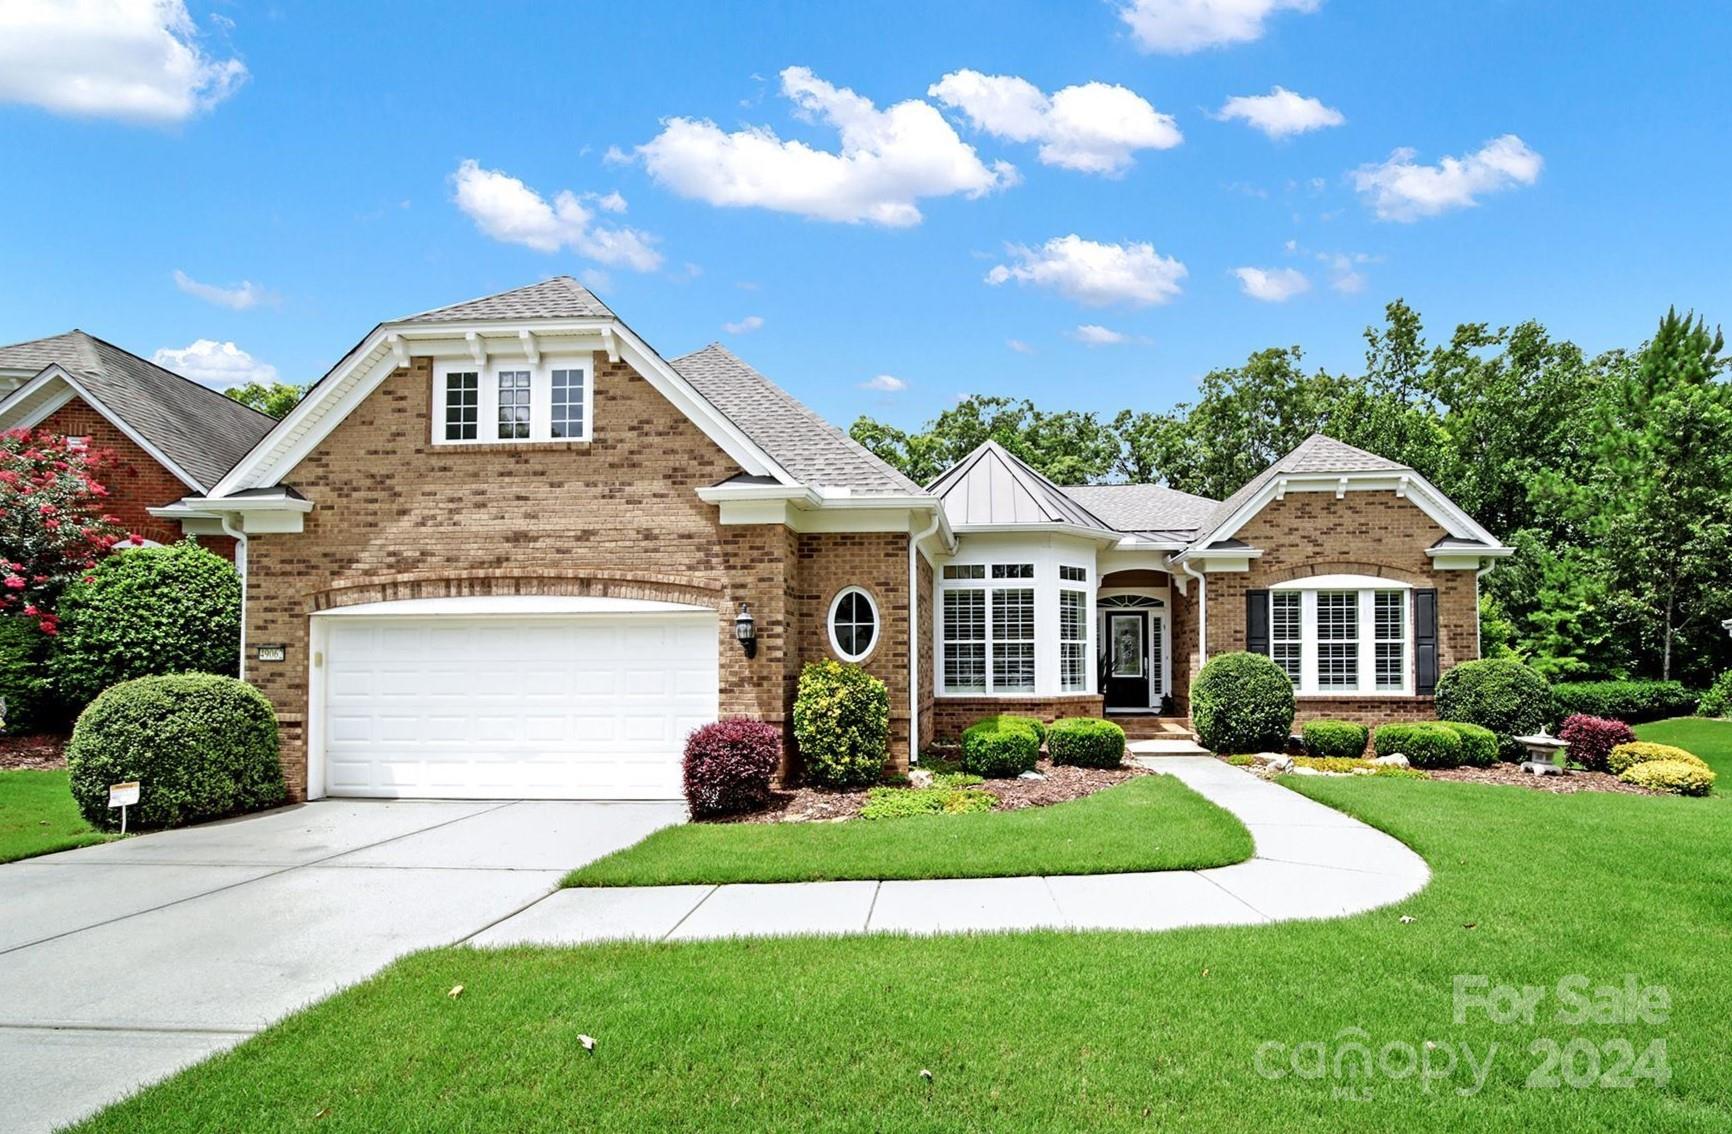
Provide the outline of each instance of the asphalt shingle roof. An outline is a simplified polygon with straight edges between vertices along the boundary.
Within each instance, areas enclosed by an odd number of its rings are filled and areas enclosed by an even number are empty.
[[[450,322],[553,318],[616,318],[614,314],[600,299],[570,276],[557,276],[539,283],[407,316],[392,322]]]
[[[170,371],[80,330],[44,339],[0,348],[0,369],[60,365],[104,407],[208,490],[276,425],[276,421],[208,387]]]
[[[670,365],[706,399],[792,476],[807,485],[852,489],[854,493],[888,495],[922,495],[922,489],[719,344],[712,344],[696,352],[670,360]]]
[[[1194,533],[1219,505],[1217,501],[1155,484],[1105,484],[1080,486],[1065,486],[1062,491],[1118,532]]]
[[[1273,463],[1218,506],[1200,527],[1203,534],[1215,529],[1277,476],[1284,474],[1318,474],[1375,471],[1400,471],[1408,468],[1404,465],[1336,440],[1321,433],[1313,433],[1287,454]]]

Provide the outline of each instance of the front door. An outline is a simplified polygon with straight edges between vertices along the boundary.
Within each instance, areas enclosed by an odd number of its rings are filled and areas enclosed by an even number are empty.
[[[1144,611],[1113,611],[1106,616],[1107,665],[1103,691],[1105,707],[1109,709],[1146,709],[1150,707],[1149,654],[1148,619]]]

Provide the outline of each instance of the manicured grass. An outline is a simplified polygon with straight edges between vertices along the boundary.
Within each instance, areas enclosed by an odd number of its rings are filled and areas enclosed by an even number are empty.
[[[1238,820],[1168,775],[1142,776],[1084,798],[1050,806],[1022,810],[834,823],[692,824],[664,829],[625,849],[570,873],[566,886],[610,886],[869,879],[915,879],[1127,872],[1206,867],[1243,861],[1253,853],[1250,836]]]
[[[1641,740],[1675,745],[1694,753],[1710,765],[1718,776],[1713,795],[1725,798],[1732,792],[1732,720],[1719,720],[1691,717],[1684,717],[1637,726],[1635,730]]]
[[[111,836],[95,830],[86,823],[72,800],[66,771],[15,770],[0,772],[0,863],[107,841]]]
[[[1732,1123],[1732,1036],[1724,1012],[1732,973],[1732,809],[1712,800],[1597,794],[1558,796],[1523,788],[1374,778],[1289,777],[1293,789],[1363,817],[1415,846],[1435,868],[1431,885],[1397,906],[1348,919],[1154,934],[1058,934],[785,940],[424,953],[97,1117],[86,1131],[693,1130],[1726,1131]],[[1614,987],[1629,975],[1670,995],[1661,1022],[1563,1023],[1551,992],[1531,1021],[1495,1022],[1477,1008],[1456,1021],[1451,997],[1457,975],[1551,990],[1571,973]],[[1301,1078],[1271,1045],[1325,1044],[1326,1068],[1356,1040],[1378,1053],[1394,1042],[1429,1051],[1434,1069],[1466,1046],[1489,1070],[1479,1091],[1464,1062],[1445,1077]],[[1638,1053],[1664,1038],[1670,1080],[1622,1088],[1525,1085],[1545,1059],[1531,1048],[1539,1039],[1590,1044],[1610,1070],[1621,1039]]]

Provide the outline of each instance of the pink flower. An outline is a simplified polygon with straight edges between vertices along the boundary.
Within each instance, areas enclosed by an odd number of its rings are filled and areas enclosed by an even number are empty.
[[[38,508],[41,515],[48,516],[52,516],[58,511],[57,507],[51,503],[44,503]]]
[[[135,545],[141,545],[145,542],[143,537],[136,533],[131,533],[128,538],[129,541]]]
[[[39,624],[39,628],[44,635],[53,636],[57,636],[58,632],[58,627],[56,622],[50,619],[45,618]]]
[[[27,582],[23,577],[16,574],[8,574],[3,581],[4,586],[13,590],[22,590],[27,586]]]

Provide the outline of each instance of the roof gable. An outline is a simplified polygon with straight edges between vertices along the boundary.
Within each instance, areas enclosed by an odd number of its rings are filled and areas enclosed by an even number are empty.
[[[940,498],[952,528],[1056,525],[1110,532],[1114,530],[1048,479],[994,441],[989,439],[927,486],[926,490]]]
[[[1063,487],[1062,491],[1119,532],[1173,535],[1195,533],[1220,505],[1218,501],[1156,484],[1101,484]]]
[[[509,321],[523,319],[574,318],[615,319],[615,314],[600,299],[570,276],[557,276],[538,283],[405,316],[393,321],[398,323],[469,322]]]

